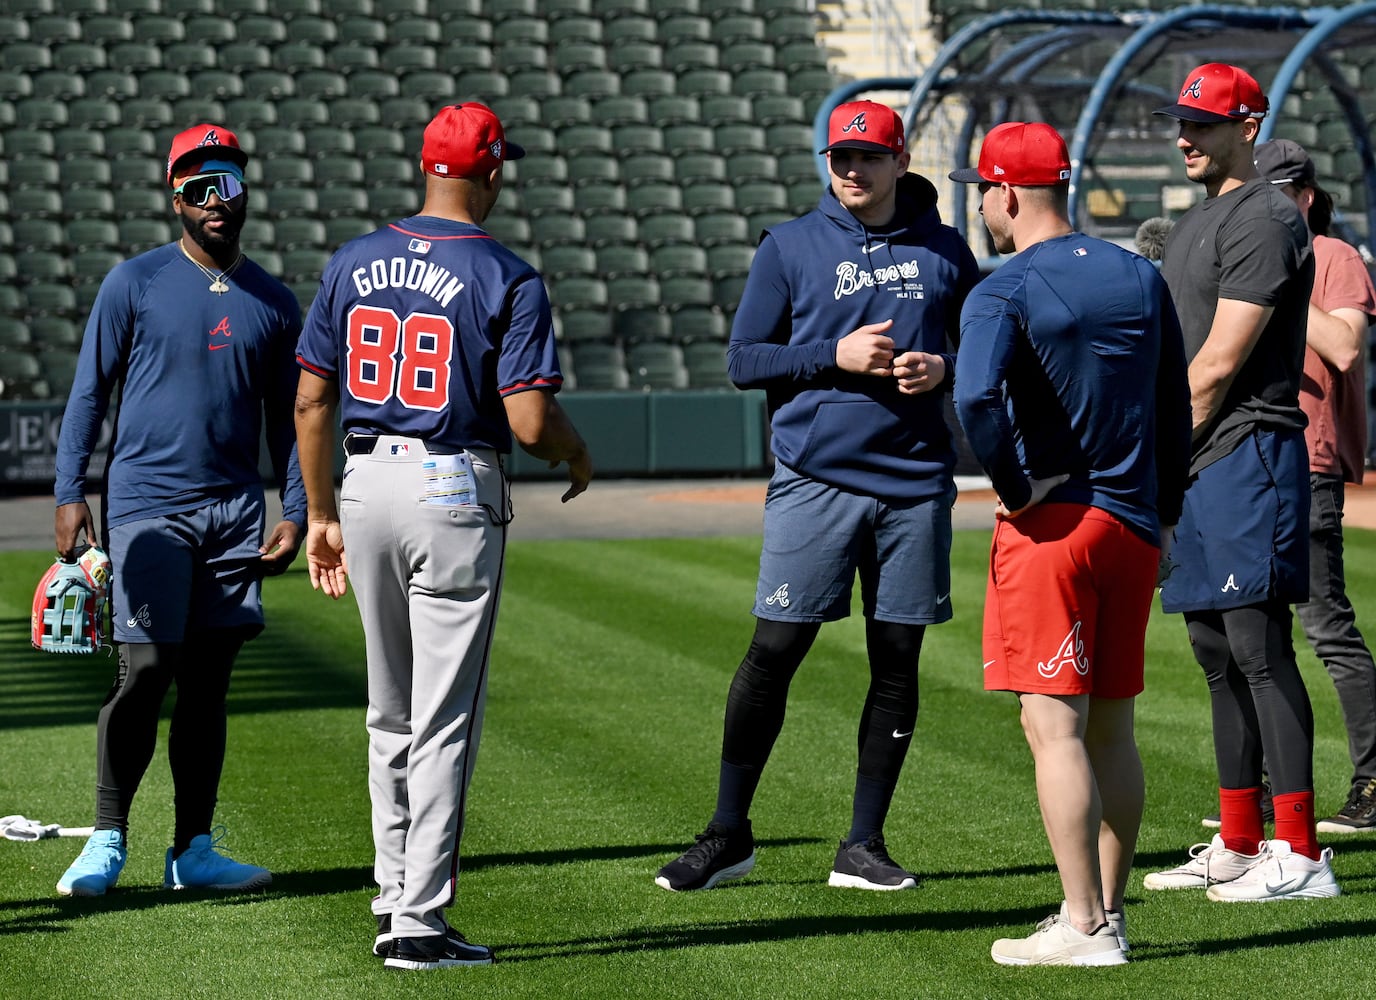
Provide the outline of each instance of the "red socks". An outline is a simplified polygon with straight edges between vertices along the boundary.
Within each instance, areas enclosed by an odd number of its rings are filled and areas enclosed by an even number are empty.
[[[1262,787],[1238,789],[1219,788],[1221,829],[1220,834],[1227,849],[1233,852],[1250,856],[1257,854],[1259,843],[1265,839],[1261,813]]]
[[[1221,827],[1220,834],[1227,850],[1251,856],[1257,853],[1259,843],[1266,839],[1261,817],[1261,787],[1241,789],[1219,789]],[[1321,854],[1317,840],[1314,813],[1314,792],[1310,790],[1273,795],[1275,815],[1275,838],[1289,842],[1293,851],[1316,861]]]
[[[1295,853],[1304,855],[1312,860],[1319,860],[1320,848],[1317,841],[1314,811],[1314,794],[1312,790],[1273,795],[1275,814],[1275,838],[1288,841]]]

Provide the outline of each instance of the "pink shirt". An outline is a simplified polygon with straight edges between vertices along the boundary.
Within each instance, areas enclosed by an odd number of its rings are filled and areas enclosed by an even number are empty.
[[[1324,361],[1312,347],[1306,348],[1299,402],[1308,419],[1305,435],[1310,457],[1310,471],[1342,476],[1345,482],[1362,483],[1367,443],[1365,395],[1365,343],[1361,344],[1361,361],[1346,375]],[[1340,308],[1354,308],[1376,318],[1376,290],[1358,251],[1340,239],[1316,235],[1312,238],[1316,267],[1311,303],[1327,313]]]

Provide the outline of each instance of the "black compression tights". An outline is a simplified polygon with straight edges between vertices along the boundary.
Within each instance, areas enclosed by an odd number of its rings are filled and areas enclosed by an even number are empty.
[[[132,800],[155,751],[160,707],[174,680],[178,691],[169,732],[168,756],[175,790],[176,831],[173,845],[179,853],[192,837],[210,830],[225,752],[226,732],[225,703],[233,661],[247,636],[237,629],[208,630],[185,644],[121,644],[116,679],[99,712],[97,728],[97,829],[127,829]]]
[[[819,623],[786,623],[759,619],[749,650],[734,676],[727,702],[722,753],[723,772],[744,772],[750,779],[727,778],[719,796],[718,815],[746,816],[758,778],[783,726],[789,684],[818,633]],[[866,633],[871,679],[858,731],[858,775],[893,790],[909,745],[918,710],[917,665],[925,627],[866,620]]]
[[[1266,771],[1275,794],[1312,790],[1313,719],[1311,705],[1295,660],[1291,635],[1291,618],[1288,606],[1274,602],[1220,612],[1188,612],[1185,616],[1194,655],[1204,670],[1211,697],[1215,751],[1221,788],[1246,788],[1259,786],[1264,754]]]

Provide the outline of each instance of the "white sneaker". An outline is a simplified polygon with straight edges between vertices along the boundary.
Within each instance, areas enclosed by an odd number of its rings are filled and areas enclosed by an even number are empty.
[[[1231,882],[1243,874],[1264,857],[1264,841],[1260,852],[1254,855],[1241,854],[1227,849],[1220,835],[1215,834],[1210,844],[1196,844],[1190,848],[1190,860],[1178,867],[1166,871],[1150,873],[1144,877],[1143,886],[1149,890],[1204,888],[1215,883]]]
[[[1241,876],[1228,882],[1209,886],[1207,893],[1209,899],[1217,901],[1266,901],[1282,899],[1336,898],[1341,892],[1330,866],[1333,850],[1324,848],[1318,861],[1294,852],[1289,842],[1282,840],[1272,840],[1264,844],[1264,858]]]
[[[1085,934],[1075,928],[1068,918],[1064,901],[1059,912],[1044,919],[1030,937],[996,940],[991,949],[991,956],[998,964],[1013,966],[1043,965],[1106,966],[1126,964],[1127,960],[1112,924],[1106,923],[1091,934]]]

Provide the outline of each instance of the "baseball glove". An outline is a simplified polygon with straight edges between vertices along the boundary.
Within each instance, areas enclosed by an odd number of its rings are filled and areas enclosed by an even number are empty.
[[[95,652],[103,644],[105,617],[111,573],[110,560],[100,548],[89,547],[73,562],[56,561],[41,578],[35,591],[31,619],[31,644],[46,652],[87,654]]]

